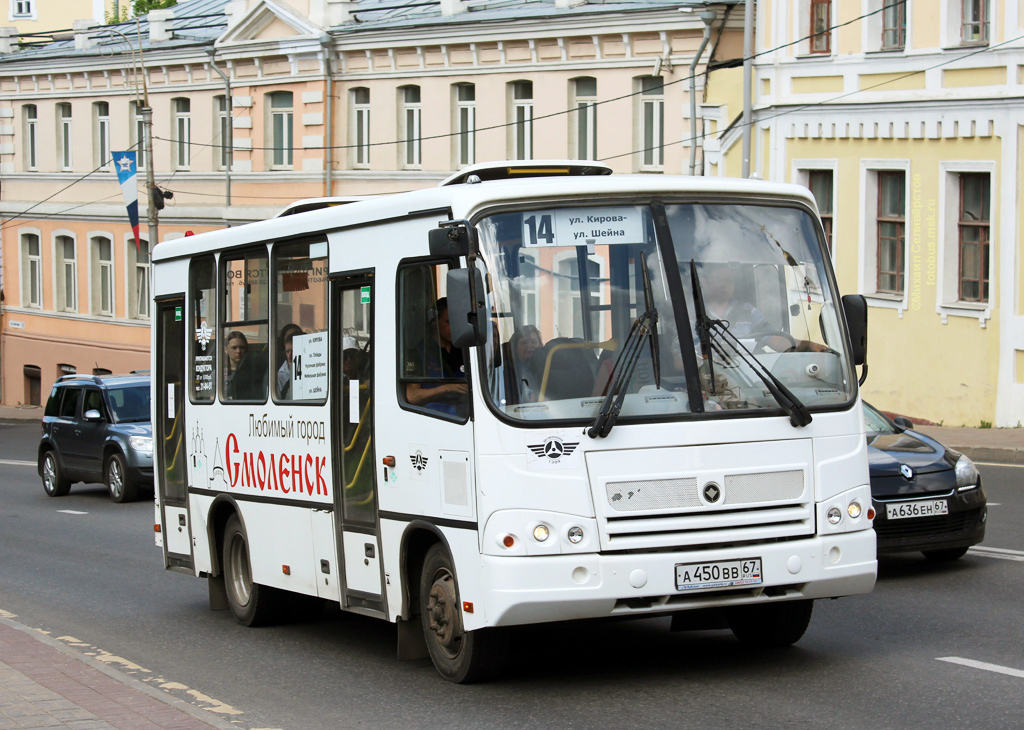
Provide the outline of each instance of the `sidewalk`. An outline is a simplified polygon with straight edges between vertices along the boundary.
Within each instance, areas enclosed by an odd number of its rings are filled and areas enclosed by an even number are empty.
[[[148,685],[109,668],[92,658],[75,652],[41,633],[0,616],[0,730],[19,730],[43,728],[64,728],[75,730],[237,730],[237,726]]]

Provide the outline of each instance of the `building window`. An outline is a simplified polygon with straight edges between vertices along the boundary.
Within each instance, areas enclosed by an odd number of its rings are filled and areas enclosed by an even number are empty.
[[[831,53],[831,0],[811,0],[810,7],[810,26],[811,30],[810,53],[821,53],[826,54]]]
[[[963,301],[987,303],[989,299],[990,179],[987,173],[960,174],[960,195],[958,230],[959,270],[959,299]]]
[[[533,155],[533,83],[529,81],[518,81],[512,83],[512,109],[513,159],[531,159]]]
[[[12,0],[11,9],[11,13],[12,19],[31,19],[35,17],[35,2],[32,0]]]
[[[93,290],[92,297],[92,309],[94,314],[105,316],[114,316],[114,266],[112,241],[108,238],[99,236],[92,239],[93,274],[92,279]]]
[[[21,296],[22,306],[36,308],[42,308],[42,267],[41,260],[40,239],[38,235],[33,233],[24,233],[21,237],[22,261],[22,275]]]
[[[809,170],[808,175],[808,186],[815,199],[824,230],[827,244],[830,251],[832,250],[833,232],[833,172],[829,170]]]
[[[570,114],[570,137],[572,141],[574,158],[582,160],[593,160],[597,159],[596,117],[597,113],[597,83],[594,77],[584,77],[572,80],[573,94],[572,105],[575,110],[575,115]]]
[[[175,158],[174,162],[176,170],[188,170],[190,163],[190,138],[191,134],[190,103],[189,98],[178,98],[172,99],[173,114],[174,144]]]
[[[639,100],[641,164],[640,171],[662,172],[664,164],[664,80],[659,76],[640,77],[641,92]]]
[[[58,135],[60,150],[61,168],[66,171],[73,169],[72,150],[72,109],[70,103],[59,103],[57,106],[57,114],[59,127],[58,131]]]
[[[95,102],[93,106],[94,124],[94,149],[96,153],[96,167],[103,171],[109,171],[111,159],[109,102]]]
[[[278,169],[291,169],[293,165],[293,92],[280,91],[269,94],[269,108],[272,137],[271,145],[272,149],[271,167]]]
[[[150,250],[148,241],[140,239],[138,249],[136,249],[134,238],[130,235],[127,239],[127,259],[129,272],[134,271],[134,278],[129,274],[128,287],[130,317],[138,319],[149,319],[150,315],[151,282],[150,275]]]
[[[60,235],[55,238],[55,255],[57,270],[56,307],[57,311],[70,312],[78,312],[76,241],[70,236]]]
[[[404,151],[401,164],[407,169],[419,169],[422,163],[421,154],[421,90],[419,86],[406,86],[399,89],[401,97],[401,116],[399,121],[400,135],[405,141],[402,147]]]
[[[882,293],[902,295],[904,290],[905,230],[905,174],[901,171],[879,171],[878,176],[877,248],[877,268],[876,291]]]
[[[455,89],[455,112],[456,118],[455,123],[456,135],[455,139],[456,149],[456,166],[460,167],[475,163],[475,84],[456,84]]]
[[[231,119],[225,95],[215,96],[215,118],[214,123],[219,135],[217,142],[220,152],[216,157],[218,161],[218,169],[226,169],[228,165],[228,154],[232,140],[233,131],[231,125]]]
[[[989,7],[989,0],[962,0],[961,29],[961,40],[963,44],[983,44],[989,42],[989,25],[988,21]]]
[[[27,105],[23,106],[24,140],[25,169],[31,171],[37,170],[38,160],[37,161],[38,143],[38,115],[36,105]]]
[[[136,150],[137,154],[137,168],[141,170],[145,168],[146,130],[143,116],[141,112],[142,106],[138,101],[131,102],[132,117],[131,136],[132,148]]]
[[[883,7],[882,16],[882,50],[899,50],[904,48],[906,32],[906,3],[910,0],[882,0],[886,3]]]
[[[352,111],[353,115],[352,124],[353,135],[352,142],[354,146],[353,155],[353,166],[358,167],[369,167],[370,163],[370,89],[363,87],[351,89]]]

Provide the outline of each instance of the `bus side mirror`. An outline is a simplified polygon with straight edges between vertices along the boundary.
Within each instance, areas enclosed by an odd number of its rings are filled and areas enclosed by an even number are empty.
[[[430,230],[428,234],[429,251],[432,257],[452,258],[465,256],[469,253],[470,245],[468,229],[462,225],[450,225]]]
[[[489,319],[486,306],[483,278],[479,270],[474,269],[476,302],[472,302],[470,282],[470,268],[450,270],[447,275],[447,287],[448,309],[452,343],[456,347],[463,348],[482,345],[487,341],[489,330]]]
[[[858,366],[866,364],[867,342],[867,329],[868,319],[866,298],[862,295],[855,294],[842,296],[842,303],[851,340],[851,354],[854,364]]]

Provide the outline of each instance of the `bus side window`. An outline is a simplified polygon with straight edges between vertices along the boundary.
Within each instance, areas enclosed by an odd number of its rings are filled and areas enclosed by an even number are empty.
[[[310,240],[274,244],[272,255],[274,285],[272,305],[275,336],[271,356],[271,378],[274,400],[280,402],[296,401],[314,404],[326,402],[328,374],[326,366],[327,297],[328,242],[321,238]],[[350,325],[362,324],[361,320]]]
[[[399,380],[399,400],[402,405],[430,415],[462,421],[468,417],[469,404],[468,381],[463,351],[451,344],[447,298],[441,295],[441,287],[449,268],[447,263],[417,263],[399,267],[397,287],[400,317],[398,334]]]
[[[221,374],[223,400],[245,402],[265,402],[269,391],[269,277],[267,252],[265,246],[222,257],[222,268],[224,297],[221,309],[220,338],[223,348]]]
[[[213,256],[204,256],[191,261],[189,280],[189,295],[192,329],[190,340],[191,344],[191,398],[193,403],[212,403],[216,396],[218,349],[216,310],[216,264]]]

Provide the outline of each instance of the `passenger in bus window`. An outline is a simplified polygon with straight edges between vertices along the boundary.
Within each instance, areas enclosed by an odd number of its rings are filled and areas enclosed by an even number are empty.
[[[291,392],[293,351],[293,337],[297,334],[303,334],[302,328],[292,322],[282,328],[281,340],[282,354],[282,363],[276,374],[276,385],[278,400],[288,400],[292,398]]]
[[[533,325],[525,325],[516,330],[510,339],[510,347],[515,377],[518,383],[519,402],[531,402],[536,400],[536,395],[540,385],[540,372],[544,366],[537,367],[533,362],[534,355],[544,345],[539,329]]]
[[[406,384],[406,399],[411,405],[424,406],[432,410],[452,415],[460,415],[460,407],[468,402],[468,385],[465,381],[465,370],[462,350],[453,346],[451,339],[447,297],[439,298],[430,315],[432,327],[432,338],[421,345],[418,352],[412,353],[407,365],[412,365],[411,370],[421,369],[416,375],[428,378],[458,379],[459,382],[435,384],[412,383]]]
[[[225,346],[226,358],[225,364],[224,385],[227,393],[231,393],[230,385],[242,360],[247,353],[249,348],[247,339],[242,332],[235,330],[228,333]]]

